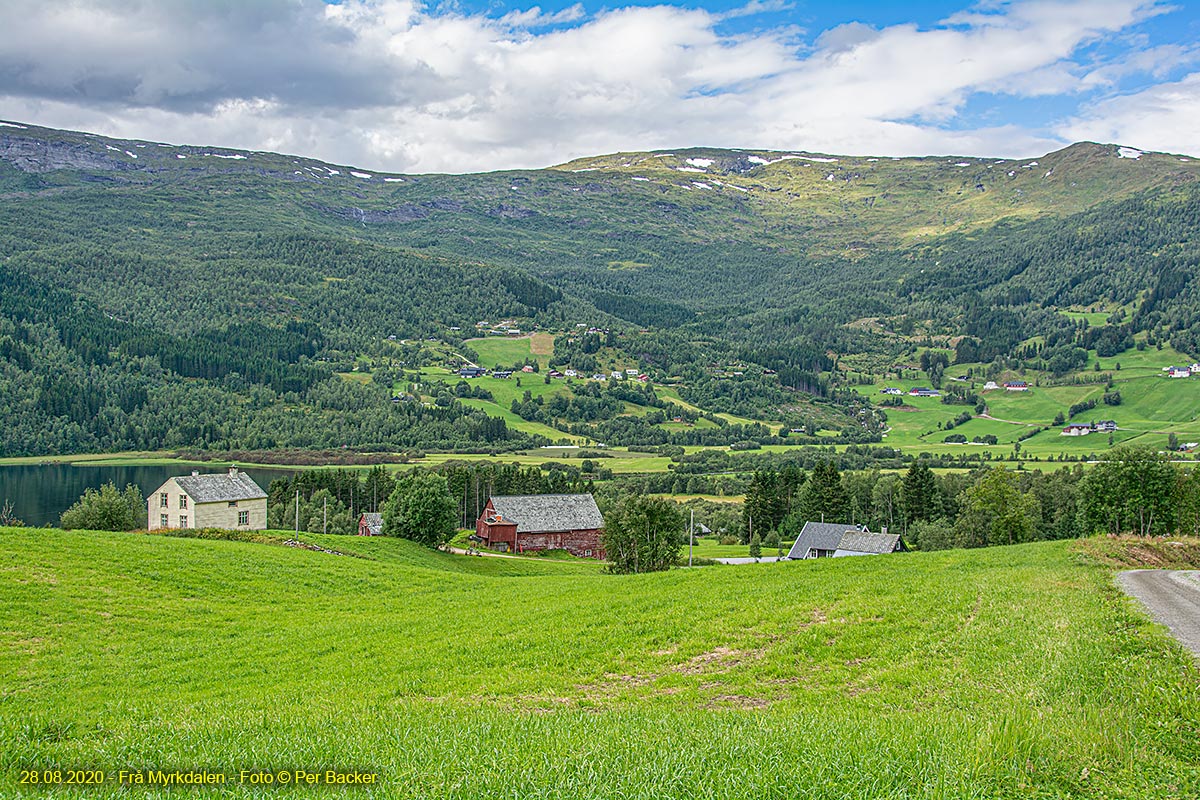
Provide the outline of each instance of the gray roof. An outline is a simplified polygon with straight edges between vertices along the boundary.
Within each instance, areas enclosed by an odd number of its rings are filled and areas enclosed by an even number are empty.
[[[847,531],[843,536],[837,548],[839,550],[862,553],[882,554],[896,552],[899,548],[900,534],[893,534]]]
[[[855,532],[854,526],[842,523],[805,522],[804,527],[788,554],[789,559],[804,559],[810,549],[836,551],[844,535],[848,532]]]
[[[231,472],[177,477],[174,482],[196,503],[227,502],[264,498],[268,495],[244,472]]]
[[[597,529],[604,528],[604,521],[591,494],[545,494],[541,495],[507,496],[491,496],[491,502],[494,510],[503,517],[517,522],[517,533],[534,533]]]

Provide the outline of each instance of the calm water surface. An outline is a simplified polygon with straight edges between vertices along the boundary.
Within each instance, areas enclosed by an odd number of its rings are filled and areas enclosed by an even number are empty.
[[[58,464],[41,465],[0,466],[0,507],[7,501],[12,501],[15,515],[30,526],[56,526],[61,513],[74,504],[87,488],[99,488],[103,483],[113,482],[120,489],[131,483],[139,487],[145,497],[172,476],[189,475],[192,469],[197,469],[202,473],[225,472],[225,469],[182,466],[97,466]],[[289,470],[249,468],[242,470],[251,476],[265,491],[272,480],[296,474]]]

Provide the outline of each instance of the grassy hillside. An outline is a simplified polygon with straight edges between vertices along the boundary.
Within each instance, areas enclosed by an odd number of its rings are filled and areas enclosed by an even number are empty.
[[[40,796],[45,791],[15,788],[21,768],[184,769],[240,770],[355,768],[379,774],[379,797],[1085,797],[1186,797],[1200,792],[1200,700],[1195,663],[1115,590],[1109,572],[1058,543],[958,552],[697,570],[619,578],[552,564],[532,565],[547,574],[488,575],[500,559],[442,557],[395,542],[362,543],[367,559],[251,544],[129,535],[0,529],[0,760],[6,792]],[[112,780],[104,786],[60,795],[125,796]],[[310,796],[311,788],[275,787],[270,796]],[[231,796],[261,796],[262,789],[231,785]]]

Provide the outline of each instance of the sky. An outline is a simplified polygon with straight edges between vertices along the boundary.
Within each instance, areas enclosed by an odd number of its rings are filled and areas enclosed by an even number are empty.
[[[1159,0],[913,0],[909,2],[835,2],[831,0],[744,0],[666,4],[549,0],[538,5],[470,0],[4,0],[0,5],[0,119],[157,141],[283,152],[392,172],[463,172],[551,166],[577,157],[623,151],[707,146],[869,155],[1037,156],[1076,141],[1097,141],[1200,156],[1200,4]]]

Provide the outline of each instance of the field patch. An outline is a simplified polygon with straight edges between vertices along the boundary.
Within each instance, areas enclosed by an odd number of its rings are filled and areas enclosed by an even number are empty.
[[[1200,700],[1195,663],[1116,591],[1109,571],[1060,542],[966,551],[694,569],[625,577],[601,574],[597,565],[454,556],[402,542],[328,536],[358,558],[248,543],[101,533],[0,529],[1,781],[14,786],[18,769],[87,764],[91,768],[291,768],[339,765],[378,773],[380,797],[748,798],[813,796],[900,797],[1132,796],[1156,798],[1194,796],[1200,785]],[[127,790],[108,784],[87,796],[127,796]],[[290,786],[271,796],[312,796]],[[764,753],[787,753],[764,770]]]

